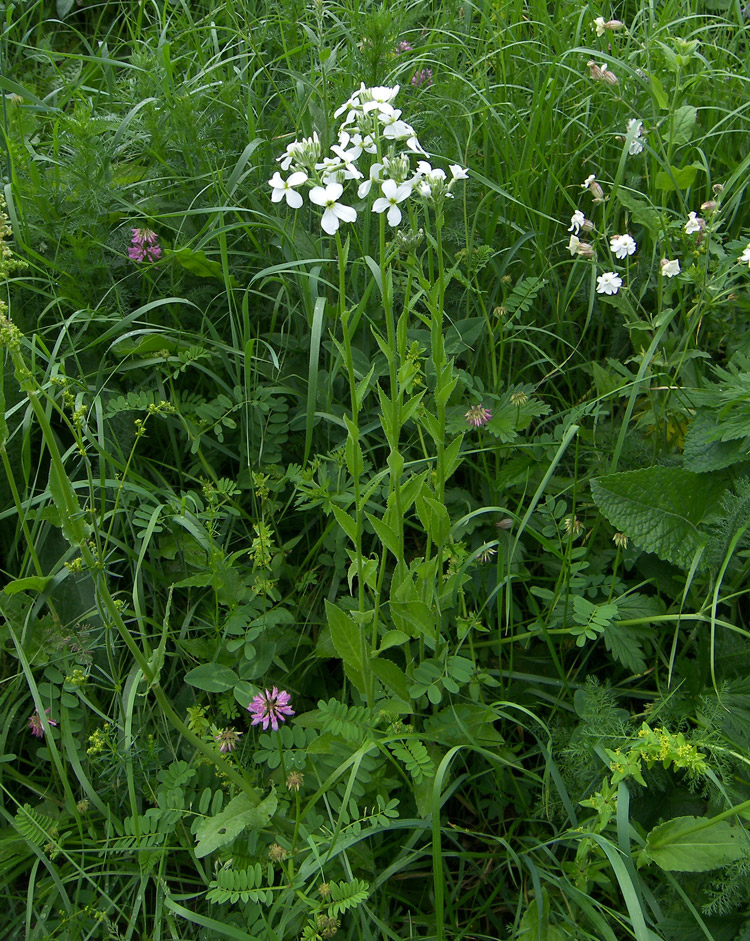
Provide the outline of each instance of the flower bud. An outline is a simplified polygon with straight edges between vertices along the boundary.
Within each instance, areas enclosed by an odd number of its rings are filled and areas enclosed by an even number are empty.
[[[701,211],[708,213],[714,212],[718,206],[718,202],[714,200],[709,200],[701,204]]]
[[[576,251],[577,255],[583,258],[589,259],[594,257],[595,253],[593,246],[589,243],[583,242],[579,242]]]

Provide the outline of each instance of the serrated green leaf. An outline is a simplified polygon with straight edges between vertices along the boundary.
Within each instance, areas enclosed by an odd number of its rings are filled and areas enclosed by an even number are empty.
[[[618,531],[623,532],[640,548],[680,567],[689,568],[696,554],[704,549],[707,543],[707,535],[701,527],[704,518],[719,505],[720,497],[725,488],[721,481],[674,467],[652,467],[639,470],[623,472],[592,480],[591,484],[592,496],[601,512]]]
[[[691,140],[697,117],[697,108],[691,105],[684,105],[676,109],[674,113],[667,122],[668,130],[664,136],[666,141],[674,146],[682,145],[687,143]]]
[[[401,668],[395,662],[382,658],[371,658],[370,665],[372,671],[385,688],[401,699],[407,702],[409,701],[409,689],[407,677]]]
[[[717,868],[750,856],[750,839],[745,831],[725,820],[710,824],[707,818],[684,816],[667,821],[652,829],[641,855],[667,871],[702,872]]]

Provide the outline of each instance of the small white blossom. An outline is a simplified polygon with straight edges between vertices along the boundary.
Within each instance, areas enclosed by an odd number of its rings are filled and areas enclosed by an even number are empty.
[[[368,89],[362,84],[359,94],[360,98],[366,99],[361,106],[364,113],[367,113],[372,110],[377,110],[382,114],[393,110],[390,103],[398,93],[400,86],[396,85],[392,87],[382,86],[373,87]]]
[[[303,203],[303,197],[293,188],[300,186],[308,180],[307,174],[301,171],[293,172],[286,181],[281,176],[277,170],[268,182],[272,189],[271,200],[275,203],[280,202],[284,197],[288,205],[292,208],[300,208]]]
[[[668,278],[672,278],[679,274],[681,269],[679,260],[676,259],[672,260],[665,259],[661,260],[661,275]]]
[[[595,175],[591,173],[581,185],[581,189],[588,190],[591,185],[596,179]]]
[[[750,242],[738,259],[738,263],[747,263],[750,268]]]
[[[613,295],[617,293],[622,285],[622,279],[614,272],[606,272],[597,278],[597,283],[596,292],[602,294]]]
[[[450,165],[449,169],[452,175],[453,180],[457,181],[460,180],[464,180],[468,179],[468,170],[464,169],[459,165]]]
[[[325,187],[317,186],[312,188],[309,194],[310,202],[325,208],[321,221],[321,226],[327,233],[332,235],[336,233],[341,222],[356,222],[357,214],[355,208],[337,203],[343,192],[343,188],[340,183],[329,183]]]
[[[577,236],[586,220],[584,214],[581,210],[576,210],[571,217],[571,224],[567,231],[574,232]]]
[[[627,126],[627,132],[630,133],[635,126],[635,135],[630,142],[628,149],[629,154],[633,156],[641,153],[645,147],[640,139],[643,135],[642,130],[642,122],[635,119],[629,119]]]
[[[381,183],[381,188],[383,195],[374,201],[372,208],[374,212],[381,213],[388,210],[387,220],[393,228],[401,222],[402,214],[398,204],[407,198],[411,194],[412,188],[410,184],[406,183],[399,185],[393,180],[386,180]]]
[[[702,230],[705,225],[705,221],[701,218],[697,216],[696,212],[690,212],[688,219],[684,227],[685,234],[693,234]]]
[[[365,198],[369,193],[373,183],[374,182],[383,180],[382,174],[384,167],[382,163],[376,162],[370,166],[369,174],[369,178],[363,181],[358,188],[358,198]]]
[[[612,237],[610,243],[610,249],[618,259],[624,259],[635,252],[637,247],[636,243],[631,236],[627,234]]]
[[[577,235],[573,234],[570,237],[568,245],[568,249],[571,255],[574,256],[578,253],[578,249],[581,243]]]
[[[606,22],[603,16],[598,16],[594,21],[592,25],[596,30],[597,37],[603,36],[606,30]]]

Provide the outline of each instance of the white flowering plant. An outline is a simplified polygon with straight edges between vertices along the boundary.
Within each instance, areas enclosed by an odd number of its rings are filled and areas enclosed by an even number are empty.
[[[449,166],[449,176],[443,169],[432,167],[412,125],[402,119],[402,111],[393,105],[400,89],[398,85],[367,87],[362,83],[359,89],[334,112],[334,119],[341,119],[336,134],[336,141],[325,153],[317,131],[310,137],[291,142],[277,159],[282,170],[290,175],[285,178],[277,171],[268,182],[272,190],[271,201],[280,203],[283,198],[289,207],[296,210],[303,206],[302,189],[306,189],[310,204],[324,209],[320,223],[324,232],[334,236],[342,223],[355,223],[358,211],[352,203],[365,200],[374,192],[379,194],[371,203],[371,212],[384,215],[392,229],[402,224],[404,209],[409,210],[416,203],[439,208],[445,199],[453,198],[452,191],[457,182],[468,179],[468,171],[456,163]]]

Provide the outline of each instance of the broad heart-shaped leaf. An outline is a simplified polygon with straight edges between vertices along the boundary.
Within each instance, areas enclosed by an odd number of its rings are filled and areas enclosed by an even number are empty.
[[[720,505],[721,495],[726,488],[719,479],[693,473],[680,468],[659,466],[600,477],[591,481],[592,496],[601,512],[617,530],[626,534],[638,547],[680,567],[689,568],[696,553],[705,547],[708,535],[700,528],[704,518]]]
[[[235,687],[239,680],[235,672],[228,667],[215,663],[210,663],[198,666],[189,672],[185,677],[185,682],[190,685],[199,689],[210,692],[224,692]]]
[[[194,828],[197,841],[195,852],[196,857],[201,858],[233,840],[248,826],[257,829],[265,826],[276,811],[278,802],[275,793],[271,793],[264,801],[255,804],[249,794],[243,793],[234,798],[218,815],[203,820]]]
[[[711,870],[750,856],[750,839],[742,828],[730,825],[726,820],[707,825],[709,819],[692,816],[685,816],[671,819],[654,828],[649,834],[641,856],[668,871],[699,872]]]

